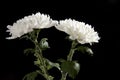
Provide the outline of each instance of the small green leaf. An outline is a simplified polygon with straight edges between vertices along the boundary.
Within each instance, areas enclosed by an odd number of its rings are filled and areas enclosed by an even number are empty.
[[[34,60],[34,65],[40,65],[40,60],[38,58],[35,62]]]
[[[53,80],[55,78],[52,76],[48,76],[49,78],[49,80]]]
[[[75,49],[82,52],[82,53],[86,53],[86,52],[90,54],[91,55],[93,55],[93,52],[91,48],[82,46],[80,46]]]
[[[44,77],[45,77],[44,72],[43,74],[41,70],[36,70],[36,72]],[[53,80],[54,78],[54,77],[49,75],[48,78],[49,76],[49,80]]]
[[[56,60],[60,62],[65,62],[67,60],[61,58],[61,59]]]
[[[36,76],[37,78],[38,72],[34,71],[36,72],[33,72],[29,73],[23,77],[23,80],[35,80]]]
[[[91,55],[93,55],[93,53],[92,49],[88,48],[87,48],[86,52],[87,52]]]
[[[28,34],[26,34],[22,36],[18,39],[27,39],[28,41],[29,37]]]
[[[41,38],[40,45],[40,46],[42,50],[47,50],[45,49],[50,48],[48,42],[47,41],[48,39],[47,38],[43,38],[42,40]]]
[[[43,76],[43,74],[42,70],[38,69],[40,70],[36,70],[37,73]]]
[[[24,50],[24,54],[28,55],[30,53],[35,53],[35,50],[31,48],[26,49]]]
[[[47,59],[46,58],[46,62],[47,70],[49,70],[54,67],[55,67],[60,70],[61,70],[60,67],[59,63],[54,63]]]
[[[80,69],[80,65],[76,62],[72,61],[74,62],[66,61],[61,64],[61,68],[63,72],[67,72],[69,76],[70,77],[74,79],[78,73]]]

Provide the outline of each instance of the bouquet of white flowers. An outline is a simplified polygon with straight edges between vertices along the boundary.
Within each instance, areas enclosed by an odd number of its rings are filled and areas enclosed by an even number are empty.
[[[93,42],[94,43],[98,43],[98,42],[100,38],[97,33],[91,25],[85,24],[84,22],[80,22],[73,19],[67,19],[58,21],[56,20],[52,20],[49,15],[41,14],[42,13],[38,13],[27,16],[17,21],[12,25],[8,25],[7,28],[8,28],[7,32],[10,32],[11,37],[7,37],[6,39],[26,38],[26,39],[31,41],[34,45],[34,48],[25,49],[24,52],[24,53],[28,54],[29,53],[33,53],[34,57],[35,55],[36,60],[34,61],[34,65],[36,65],[39,69],[24,76],[23,80],[35,80],[35,79],[39,74],[43,76],[46,80],[52,80],[55,78],[49,74],[48,71],[54,67],[55,67],[61,72],[61,76],[62,75],[60,80],[66,80],[67,76],[67,75],[72,78],[74,79],[78,73],[80,69],[80,64],[72,59],[72,58],[74,55],[75,51],[82,51],[80,52],[85,53],[87,52],[92,55],[94,55],[93,54],[92,50],[89,47],[85,46],[81,46],[87,43],[89,43],[91,46]],[[66,60],[61,58],[62,59],[58,59],[59,63],[55,63],[49,60],[42,55],[43,51],[50,47],[47,41],[49,39],[45,38],[42,38],[39,42],[38,40],[39,34],[42,29],[47,28],[51,28],[49,27],[54,27],[58,30],[62,31],[68,34],[69,36],[68,35],[67,39],[71,40],[72,44],[71,43],[71,48],[67,56],[67,58]],[[79,45],[80,44],[82,45]]]

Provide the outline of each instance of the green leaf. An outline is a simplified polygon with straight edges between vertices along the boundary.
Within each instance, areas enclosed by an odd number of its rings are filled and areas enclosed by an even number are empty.
[[[28,55],[30,53],[35,53],[35,50],[31,48],[26,49],[24,50],[24,54]]]
[[[53,80],[55,78],[53,76],[49,76],[49,80]]]
[[[40,69],[35,71],[37,72],[37,73],[43,76],[43,74],[41,70]]]
[[[91,48],[87,48],[86,51],[87,52],[91,55],[93,55],[93,52]]]
[[[18,39],[24,39],[28,40],[29,38],[28,34],[26,34],[22,36]]]
[[[91,48],[82,46],[80,46],[76,48],[77,51],[81,51],[82,53],[86,53],[87,51],[88,54],[93,55],[93,52]]]
[[[44,72],[43,74],[41,70],[36,70],[36,72],[37,72],[44,77],[45,77]],[[53,80],[54,78],[54,77],[49,75],[48,78],[49,76],[49,80]]]
[[[54,67],[55,67],[60,70],[61,70],[60,67],[59,63],[55,63],[50,61],[51,60],[46,59],[46,62],[47,70],[49,70]]]
[[[34,71],[36,72],[33,72],[29,73],[23,77],[23,80],[35,80],[36,76],[37,78],[38,72]]]
[[[48,42],[47,41],[48,39],[47,38],[43,38],[43,40],[42,38],[40,42],[39,45],[40,43],[40,48],[43,50],[47,50],[45,49],[50,48]]]
[[[66,61],[61,64],[61,68],[63,72],[67,72],[69,76],[70,77],[74,79],[78,73],[80,69],[80,67],[79,63],[78,63],[74,61],[70,62],[71,61]]]
[[[40,65],[40,60],[38,58],[35,62],[34,60],[34,65]]]
[[[60,62],[65,62],[67,60],[61,58],[61,59],[56,60]]]

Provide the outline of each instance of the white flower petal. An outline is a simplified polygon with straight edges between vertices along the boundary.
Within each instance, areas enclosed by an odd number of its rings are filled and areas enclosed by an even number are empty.
[[[69,38],[73,40],[77,40],[78,42],[82,44],[89,43],[90,43],[90,44],[94,42],[99,42],[97,41],[101,38],[97,35],[99,34],[93,30],[95,29],[91,27],[92,26],[84,23],[85,22],[80,22],[75,20],[69,19],[65,19],[67,20],[61,20],[57,26],[55,26],[57,29],[66,33],[71,36]]]
[[[25,16],[25,17],[15,22],[17,23],[13,23],[12,27],[11,25],[9,25],[6,27],[8,28],[7,32],[10,32],[11,37],[6,38],[9,39],[14,39],[18,37],[20,37],[25,34],[30,32],[34,30],[32,29],[38,29],[49,28],[56,25],[58,22],[51,19],[49,15],[45,15],[40,13],[35,13],[37,14],[33,14],[29,16]]]

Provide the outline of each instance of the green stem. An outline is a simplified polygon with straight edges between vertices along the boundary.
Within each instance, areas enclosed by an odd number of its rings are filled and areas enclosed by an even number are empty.
[[[72,60],[74,53],[75,50],[74,50],[77,44],[78,43],[74,40],[72,43],[70,51],[67,57],[67,61],[72,61]],[[67,72],[62,72],[62,76],[61,80],[66,80],[67,74]]]
[[[77,42],[75,41],[73,41],[71,47],[70,51],[67,57],[67,61],[72,61],[73,55],[75,50],[74,50],[77,44]]]
[[[46,80],[53,80],[53,79],[49,77],[53,77],[49,75],[46,68],[47,67],[45,63],[44,57],[42,55],[42,51],[40,47],[40,43],[39,45],[37,38],[38,40],[38,37],[40,30],[36,30],[35,32],[31,33],[29,39],[34,43],[36,51],[35,54],[36,56],[37,54],[36,59],[37,57],[40,61],[40,69],[41,69],[43,74],[42,74]]]
[[[61,80],[66,80],[67,73],[66,72],[62,72],[62,76]]]
[[[44,57],[42,55],[42,51],[39,46],[39,44],[37,40],[35,40],[34,43],[36,47],[37,50],[38,48],[39,53],[36,53],[38,57],[37,57],[40,61],[41,62],[40,69],[42,70],[43,74],[43,75],[46,79],[47,80],[51,80],[49,77],[46,67],[47,67],[45,63]]]

